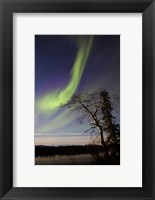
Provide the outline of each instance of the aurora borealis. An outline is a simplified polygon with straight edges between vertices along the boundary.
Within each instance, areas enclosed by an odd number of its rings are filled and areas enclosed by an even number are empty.
[[[38,106],[41,111],[44,112],[49,112],[53,109],[56,109],[68,102],[73,95],[76,91],[82,76],[84,69],[86,63],[91,49],[93,40],[93,36],[89,36],[87,39],[87,37],[82,39],[77,46],[79,46],[76,57],[75,56],[75,61],[72,68],[71,67],[70,75],[70,79],[71,79],[67,85],[66,86],[56,90],[56,91],[49,92],[42,97],[41,98],[38,102]]]
[[[76,114],[70,114],[67,108],[60,107],[64,104],[75,94],[78,94],[86,92],[92,92],[101,89],[107,89],[112,94],[120,94],[120,35],[100,35],[92,36],[86,35],[82,36],[74,35],[35,35],[35,135],[59,137],[71,135],[80,135],[88,128],[88,124],[77,124]]]

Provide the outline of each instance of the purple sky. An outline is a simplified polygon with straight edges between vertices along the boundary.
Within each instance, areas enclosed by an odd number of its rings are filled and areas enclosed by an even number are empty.
[[[82,38],[83,41],[88,40],[89,36],[63,35],[36,35],[35,38],[35,102],[36,102],[45,95],[51,92],[57,91],[57,89],[65,87],[69,82],[71,78],[70,73],[74,63],[78,49],[79,40]],[[120,35],[96,35],[94,37],[92,46],[90,52],[89,56],[85,65],[83,73],[77,89],[75,93],[78,94],[86,92],[91,92],[95,91],[99,89],[105,89],[111,94],[120,94]],[[35,134],[45,135],[50,134],[55,136],[60,135],[75,134],[83,133],[89,126],[89,124],[85,124],[81,125],[77,124],[76,116],[72,116],[67,113],[66,109],[57,109],[56,111],[48,113],[42,113],[36,105],[35,107]],[[60,123],[65,121],[64,125],[60,126]]]

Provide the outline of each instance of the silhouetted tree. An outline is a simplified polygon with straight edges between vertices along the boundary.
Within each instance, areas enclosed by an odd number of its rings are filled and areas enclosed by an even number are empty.
[[[108,145],[112,142],[118,142],[117,137],[119,134],[119,125],[114,122],[113,119],[115,119],[112,113],[113,108],[112,107],[111,98],[109,94],[106,90],[90,94],[86,94],[74,95],[69,102],[65,105],[63,106],[68,106],[72,112],[76,111],[78,115],[78,119],[82,124],[85,119],[89,120],[88,121],[90,126],[90,128],[84,132],[90,132],[91,135],[92,134],[97,130],[98,130],[98,134],[100,137],[100,141],[104,149],[105,154],[107,159],[107,163],[110,163],[110,159],[107,145]],[[105,134],[107,134],[106,141],[105,138]]]
[[[69,107],[71,111],[76,111],[78,114],[78,119],[81,123],[86,119],[88,120],[90,127],[89,129],[84,132],[90,132],[91,134],[97,130],[100,137],[102,146],[105,147],[106,145],[105,143],[104,132],[109,134],[108,135],[109,139],[112,138],[114,139],[112,140],[116,140],[116,132],[118,132],[118,125],[114,123],[113,119],[114,119],[112,112],[113,108],[112,107],[111,98],[107,91],[103,91],[90,94],[86,94],[74,95],[70,101],[65,105]]]
[[[120,128],[119,123],[118,125],[115,121],[114,122],[115,118],[112,113],[113,109],[111,101],[111,98],[109,94],[106,90],[104,90],[100,92],[100,96],[102,100],[101,111],[102,109],[103,117],[103,131],[107,133],[108,133],[107,141],[105,141],[109,144],[110,143],[118,143],[118,142],[120,138]]]
[[[73,111],[77,111],[78,113],[78,120],[82,123],[85,118],[86,120],[86,117],[89,122],[90,128],[84,132],[90,132],[91,134],[96,130],[94,129],[98,129],[98,133],[101,137],[101,143],[104,147],[105,146],[105,142],[103,134],[102,113],[101,107],[102,103],[103,100],[100,98],[98,93],[94,93],[92,94],[78,95],[74,95],[71,100],[67,103],[67,106]]]

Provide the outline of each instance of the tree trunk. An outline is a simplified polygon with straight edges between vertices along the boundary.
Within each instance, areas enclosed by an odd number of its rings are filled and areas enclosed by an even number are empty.
[[[111,161],[108,151],[107,146],[105,143],[103,135],[103,131],[102,127],[99,127],[99,132],[101,136],[101,143],[106,154],[107,162],[108,165],[109,163],[110,165]]]
[[[99,133],[101,136],[101,143],[104,148],[105,146],[105,142],[103,136],[103,131],[102,127],[99,126]]]

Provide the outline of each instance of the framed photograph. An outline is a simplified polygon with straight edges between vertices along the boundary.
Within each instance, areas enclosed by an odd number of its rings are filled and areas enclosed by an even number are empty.
[[[138,0],[132,1],[128,0],[94,1],[74,1],[34,0],[30,1],[24,0],[0,0],[0,67],[1,82],[0,86],[1,132],[1,156],[0,169],[1,185],[0,194],[2,199],[65,199],[69,198],[76,199],[83,199],[87,198],[96,199],[154,199],[154,184],[155,180],[154,173],[154,114],[154,68],[154,13],[155,5],[153,0]]]

